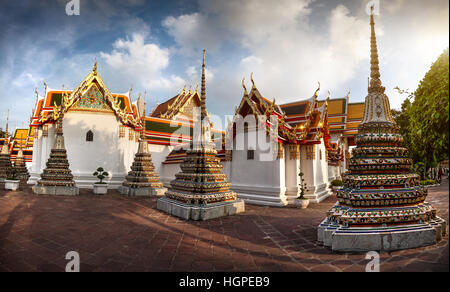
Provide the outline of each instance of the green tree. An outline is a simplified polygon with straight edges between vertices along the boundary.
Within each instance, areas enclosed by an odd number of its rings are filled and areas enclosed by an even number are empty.
[[[412,95],[405,91],[400,90],[398,87],[396,89],[401,93],[408,93],[409,97],[404,100],[401,107],[400,111],[393,109],[391,112],[393,117],[396,122],[400,127],[400,132],[404,138],[404,142],[403,146],[411,150],[411,137],[410,130],[411,132],[410,121],[410,112],[412,104],[410,99]],[[409,155],[415,160],[420,159],[415,153],[410,151]]]
[[[447,48],[432,66],[423,79],[414,93],[414,100],[411,105],[406,114],[409,118],[409,136],[410,150],[429,166],[430,166],[443,159],[448,158],[449,144],[449,51]]]

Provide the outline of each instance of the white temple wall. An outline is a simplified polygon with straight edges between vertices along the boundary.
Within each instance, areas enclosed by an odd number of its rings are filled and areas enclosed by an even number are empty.
[[[152,156],[152,160],[155,166],[155,170],[159,176],[161,181],[165,187],[168,187],[173,179],[175,179],[175,174],[181,171],[179,164],[163,164],[167,157],[174,148],[173,146],[169,146],[153,144],[149,144],[149,150]]]
[[[247,133],[241,132],[236,133],[235,142],[235,147],[233,151],[230,171],[231,189],[237,193],[240,198],[244,199],[246,203],[262,205],[277,206],[284,206],[288,203],[285,195],[286,191],[285,176],[285,159],[274,159],[274,154],[268,144],[260,143],[257,148],[256,142],[257,132],[253,129],[249,129]],[[247,159],[249,149],[254,151],[254,159]]]
[[[136,141],[136,134],[131,128],[127,128],[125,132],[125,137],[119,138],[119,128],[122,124],[117,119],[113,113],[86,112],[80,112],[70,111],[65,114],[63,129],[66,149],[71,170],[77,186],[81,188],[92,188],[94,183],[99,180],[91,174],[99,167],[103,167],[111,176],[105,180],[109,183],[109,189],[117,189],[122,183],[126,174],[129,170],[134,159],[134,155],[137,151],[138,145]],[[28,184],[34,184],[40,179],[40,175],[46,166],[54,140],[54,125],[49,125],[48,133],[48,137],[42,137],[42,130],[39,131],[35,152],[33,152],[33,158],[31,176]],[[92,142],[86,141],[86,135],[89,130],[93,131],[94,137]],[[130,141],[129,131],[133,131],[133,139]]]
[[[166,161],[166,157],[170,154],[174,147],[173,146],[169,146],[153,144],[149,144],[148,148],[152,156],[152,160],[154,164],[155,168],[155,170],[161,177],[161,174],[163,166],[162,162]],[[174,175],[173,178],[175,178]]]
[[[83,188],[92,188],[94,183],[99,180],[91,174],[99,167],[103,167],[111,176],[106,180],[109,184],[109,188],[114,189],[118,188],[122,183],[126,174],[130,169],[132,163],[137,149],[136,133],[129,127],[125,133],[125,137],[119,138],[119,126],[122,125],[113,113],[69,112],[65,114],[64,123],[64,129],[65,144],[71,169],[78,187]],[[92,142],[86,141],[86,135],[89,130],[93,131],[94,137]],[[134,137],[130,140],[129,133],[131,130]]]
[[[181,172],[180,163],[175,163],[173,164],[162,164],[161,166],[161,170],[159,173],[161,181],[164,185],[164,187],[168,187],[170,186],[170,182],[175,179],[175,174]]]
[[[230,179],[232,174],[231,171],[232,165],[231,161],[223,161],[221,162],[223,166],[222,173],[226,174],[228,179]]]

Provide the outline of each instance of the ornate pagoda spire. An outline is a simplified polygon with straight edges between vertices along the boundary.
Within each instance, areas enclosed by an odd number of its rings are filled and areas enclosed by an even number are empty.
[[[15,161],[14,166],[14,168],[16,171],[17,178],[21,180],[28,180],[29,176],[28,170],[27,170],[24,157],[23,154],[23,145],[22,143],[23,135],[20,140],[20,144],[18,154]],[[26,144],[26,139],[25,142]]]
[[[205,102],[206,98],[205,81],[205,50],[203,50],[202,78],[201,89],[201,120],[197,121],[197,125],[200,125],[201,131],[194,130],[194,137],[190,149],[186,150],[186,156],[184,160],[180,165],[181,171],[175,175],[175,179],[170,182],[170,186],[166,192],[164,197],[158,200],[157,208],[165,212],[187,220],[206,220],[239,213],[245,211],[245,204],[243,200],[237,198],[237,194],[230,189],[231,185],[227,178],[226,174],[221,173],[223,167],[215,149],[215,145],[211,140],[211,124],[207,115]]]
[[[139,144],[138,153],[148,153],[148,145],[145,139],[145,131],[146,127],[145,123],[146,111],[146,95],[144,98],[144,104],[143,115],[141,119],[142,126],[142,130],[140,134],[140,139]]]
[[[371,32],[371,53],[370,62],[371,66],[370,71],[371,69],[370,76],[369,92],[384,92],[385,90],[380,79],[379,62],[377,45],[375,29],[374,14],[374,8],[372,5],[371,10],[370,20]]]
[[[138,149],[137,153],[135,155],[134,161],[131,167],[131,170],[125,178],[125,180],[119,190],[122,195],[137,196],[163,196],[166,190],[163,186],[153,164],[151,155],[148,150],[148,144],[145,137],[145,128],[146,106],[146,95],[144,101],[144,106],[143,115],[141,118],[142,130],[140,134]]]
[[[318,226],[318,241],[336,251],[377,251],[384,250],[388,251],[420,247],[433,244],[440,240],[446,232],[446,222],[435,215],[437,210],[425,201],[428,193],[427,189],[422,187],[420,183],[420,176],[410,171],[413,161],[409,156],[408,149],[403,146],[403,139],[399,127],[392,118],[388,99],[381,84],[374,26],[373,8],[370,16],[371,30],[371,76],[368,93],[365,102],[364,117],[363,122],[359,125],[356,139],[356,146],[352,151],[352,156],[349,160],[347,172],[342,175],[344,185],[336,194],[338,201],[327,214],[327,218]]]
[[[9,154],[9,143],[7,143],[8,139],[8,134],[9,116],[9,110],[8,108],[7,114],[5,130],[5,138],[3,146],[1,153],[4,154]]]
[[[370,75],[368,87],[368,95],[366,98],[363,120],[360,126],[365,126],[363,124],[377,122],[396,124],[391,113],[389,100],[385,93],[385,87],[383,87],[380,77],[379,61],[375,29],[374,12],[374,6],[371,7],[370,24],[371,29],[370,52]]]
[[[5,134],[5,138],[4,143],[2,149],[0,153],[0,182],[3,182],[8,176],[12,168],[9,149],[8,130],[9,110],[8,110],[6,122]]]
[[[207,116],[206,107],[206,86],[205,67],[205,59],[206,51],[204,48],[203,53],[202,73],[201,82],[201,122]]]
[[[77,188],[71,172],[64,141],[63,130],[64,108],[64,102],[61,102],[61,104],[58,117],[56,121],[55,136],[55,141],[50,153],[50,156],[46,164],[46,167],[41,175],[41,178],[33,188],[33,192],[37,194],[62,195],[79,195],[79,189]]]

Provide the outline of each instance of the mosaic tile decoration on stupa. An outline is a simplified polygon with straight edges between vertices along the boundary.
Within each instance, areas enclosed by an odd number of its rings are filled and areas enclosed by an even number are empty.
[[[237,214],[245,211],[245,205],[244,201],[238,198],[236,193],[230,190],[231,184],[227,179],[227,175],[221,172],[223,167],[212,139],[210,118],[206,110],[205,65],[205,51],[203,51],[203,56],[201,90],[201,109],[196,124],[199,128],[198,133],[194,130],[194,136],[186,152],[186,156],[180,166],[181,171],[175,175],[175,180],[170,181],[170,186],[166,192],[164,197],[158,200],[157,208],[172,215],[188,220],[205,220]]]
[[[318,226],[318,242],[330,247],[334,250],[344,251],[393,250],[411,248],[433,244],[440,240],[446,232],[446,222],[440,218],[436,216],[436,211],[429,203],[425,202],[428,190],[420,185],[420,176],[410,171],[413,161],[408,155],[408,149],[402,146],[404,141],[399,127],[392,117],[388,98],[385,93],[385,89],[381,84],[373,14],[371,14],[371,72],[369,88],[365,102],[363,122],[359,125],[356,140],[356,147],[352,151],[353,156],[349,161],[348,172],[343,175],[344,187],[336,192],[338,201],[334,207],[328,211],[325,220]]]

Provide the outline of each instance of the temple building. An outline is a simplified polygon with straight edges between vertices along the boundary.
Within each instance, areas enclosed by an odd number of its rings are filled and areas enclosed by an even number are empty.
[[[420,247],[435,244],[446,234],[446,222],[440,218],[436,216],[436,211],[429,203],[425,202],[428,190],[420,185],[420,176],[409,171],[413,161],[408,156],[408,149],[403,146],[403,138],[400,132],[400,128],[393,119],[388,98],[380,79],[378,52],[376,39],[373,9],[370,17],[371,35],[371,56],[370,79],[367,96],[365,100],[363,121],[359,124],[356,139],[357,147],[352,150],[353,156],[349,161],[348,172],[343,175],[344,181],[344,187],[337,192],[338,201],[318,227],[318,241],[334,251],[344,252],[351,251],[377,251],[384,250],[389,251]]]
[[[284,206],[292,203],[299,195],[300,172],[304,172],[308,190],[305,196],[315,203],[319,203],[330,195],[329,182],[335,179],[340,179],[342,173],[345,169],[349,155],[349,147],[354,146],[355,127],[362,121],[362,109],[360,104],[349,104],[349,93],[345,98],[331,99],[329,94],[327,100],[318,100],[319,87],[310,98],[287,104],[277,104],[275,99],[271,100],[263,96],[257,88],[251,75],[252,88],[248,93],[243,80],[244,94],[240,103],[235,112],[235,117],[227,131],[227,143],[231,146],[226,149],[224,167],[232,183],[232,189],[238,193],[240,197],[249,203],[272,206]],[[256,117],[261,117],[262,121],[258,122]]]
[[[138,146],[139,132],[141,128],[139,121],[139,117],[142,110],[139,106],[139,100],[132,104],[129,96],[130,92],[122,94],[112,94],[105,85],[97,70],[96,62],[94,68],[78,86],[75,90],[55,90],[45,87],[45,97],[38,96],[34,113],[31,122],[33,137],[33,158],[31,167],[29,184],[35,184],[43,171],[55,138],[55,115],[61,105],[64,105],[64,119],[63,124],[66,146],[72,172],[76,183],[78,187],[90,187],[97,180],[92,174],[98,167],[102,167],[112,175],[109,182],[112,188],[116,188],[122,184],[126,174],[129,170]]]
[[[45,92],[42,97],[38,94],[25,145],[23,143],[25,130],[19,129],[10,144],[13,160],[18,150],[19,141],[24,147],[24,154],[26,162],[32,155],[29,184],[34,185],[38,181],[48,159],[55,135],[54,113],[63,102],[65,106],[64,130],[65,142],[72,173],[77,186],[81,188],[91,188],[96,179],[91,173],[101,166],[112,175],[107,179],[110,189],[116,189],[122,186],[133,163],[144,124],[144,138],[147,143],[155,170],[165,187],[169,187],[187,154],[184,146],[192,142],[194,131],[194,109],[201,107],[201,97],[197,89],[184,88],[180,93],[155,107],[148,116],[143,117],[144,107],[142,97],[132,102],[131,89],[124,94],[111,93],[98,73],[96,65],[75,90],[51,89],[45,84]],[[340,177],[347,167],[350,158],[349,147],[354,146],[358,123],[362,121],[363,103],[349,103],[349,95],[343,98],[318,100],[319,87],[311,98],[287,104],[279,104],[261,95],[251,75],[252,87],[249,93],[246,88],[240,103],[236,109],[234,121],[225,132],[211,127],[211,135],[223,167],[223,171],[229,178],[232,184],[231,189],[248,203],[273,206],[285,206],[292,203],[298,195],[298,175],[300,171],[304,172],[308,187],[307,197],[317,204],[330,195],[329,182]],[[252,121],[242,124],[238,118],[247,119],[259,116],[265,119],[260,128]],[[257,139],[264,140],[262,149],[255,148]],[[267,148],[271,149],[271,154],[265,152]],[[260,130],[264,135],[256,135]],[[276,123],[276,134],[273,127]]]
[[[135,102],[131,102],[131,89],[124,94],[111,93],[97,71],[96,62],[93,69],[78,86],[75,90],[51,89],[45,83],[45,93],[43,97],[37,95],[36,103],[28,133],[27,142],[32,144],[32,159],[29,184],[34,185],[38,181],[48,159],[55,135],[55,127],[54,112],[64,103],[65,116],[64,121],[64,135],[69,160],[74,179],[79,188],[91,188],[96,179],[92,174],[98,167],[102,167],[112,175],[108,180],[109,188],[116,189],[122,185],[127,174],[130,170],[139,146],[139,141],[142,130],[143,100],[139,97]],[[181,93],[171,99],[167,102],[156,107],[151,115],[144,118],[145,130],[144,137],[149,146],[156,173],[165,173],[165,184],[173,178],[178,169],[169,166],[167,170],[162,169],[163,163],[175,147],[185,144],[192,140],[193,131],[192,112],[193,107],[200,106],[199,92],[183,89]],[[220,144],[224,132],[212,129],[213,139]]]
[[[169,188],[187,156],[186,146],[193,142],[195,123],[194,111],[201,106],[201,96],[197,89],[183,88],[180,93],[164,102],[155,106],[148,116],[144,114],[144,101],[140,96],[133,101],[131,88],[127,93],[111,93],[98,72],[96,61],[94,67],[74,90],[52,89],[45,84],[44,96],[36,95],[36,103],[28,130],[19,129],[8,144],[14,160],[19,150],[18,145],[22,145],[25,159],[29,165],[29,184],[35,185],[45,168],[55,137],[55,115],[62,103],[64,110],[64,119],[63,123],[66,151],[74,181],[79,188],[92,188],[97,179],[91,174],[100,166],[111,175],[106,180],[110,189],[116,189],[127,184],[127,176],[137,162],[141,167],[144,162],[135,160],[141,138],[146,141],[153,165],[145,166],[157,182],[158,176],[164,187]],[[225,174],[231,182],[231,190],[248,203],[271,206],[284,206],[292,204],[299,194],[299,173],[303,172],[308,188],[306,196],[314,203],[319,203],[330,195],[330,181],[341,178],[342,173],[349,167],[350,147],[354,146],[357,128],[363,117],[364,103],[349,103],[349,94],[342,98],[332,99],[330,92],[326,98],[319,99],[320,86],[309,98],[286,104],[278,104],[275,100],[264,97],[257,88],[251,75],[252,88],[248,93],[243,80],[244,91],[241,101],[237,106],[233,120],[224,131],[211,127],[211,140],[214,144]]]

